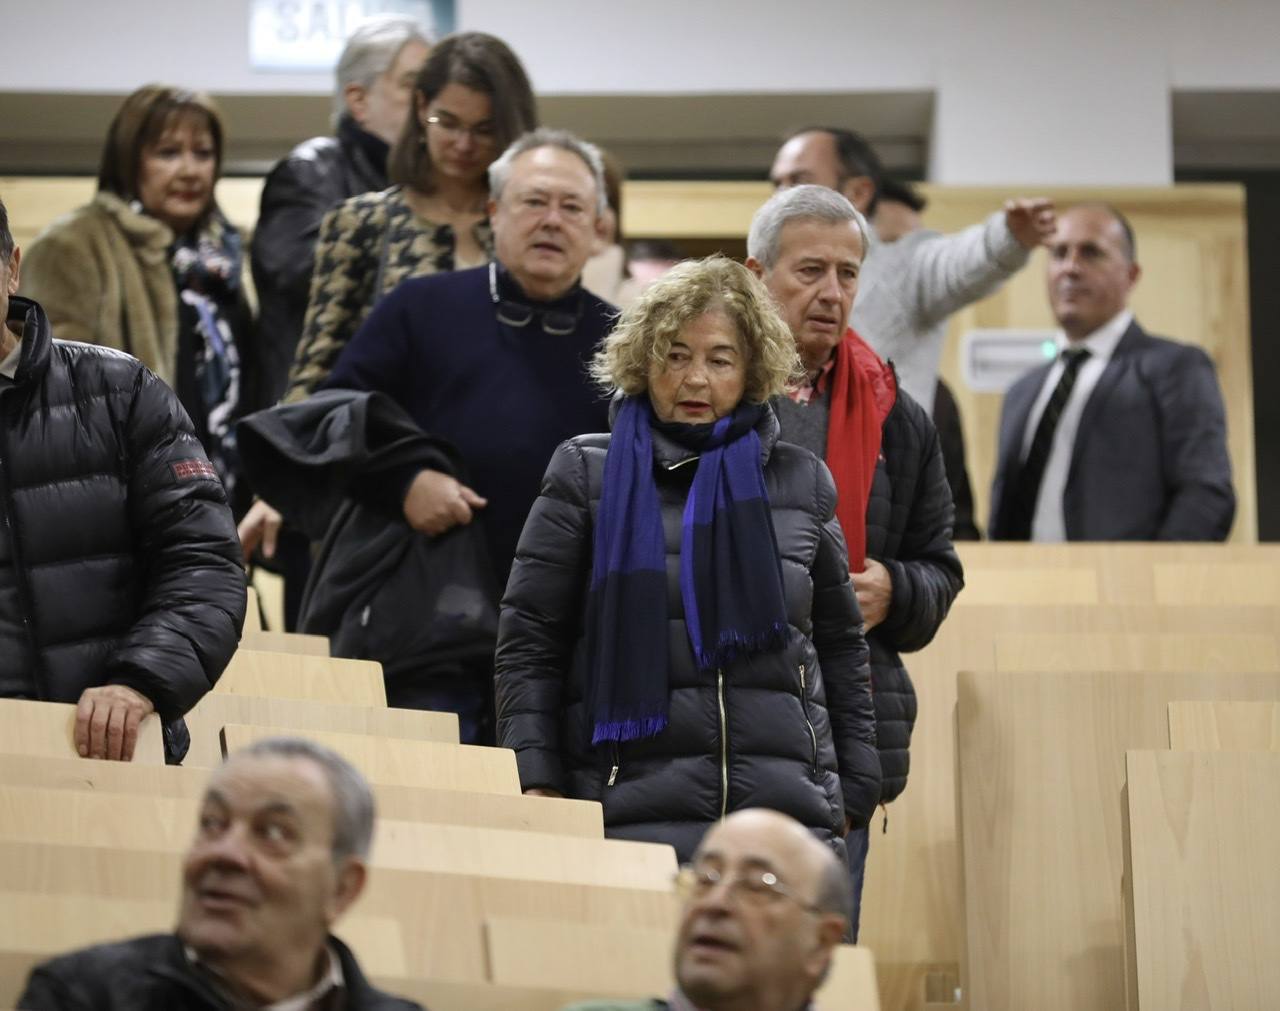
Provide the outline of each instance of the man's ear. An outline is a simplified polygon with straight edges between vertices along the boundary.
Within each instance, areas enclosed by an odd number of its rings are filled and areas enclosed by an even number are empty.
[[[821,983],[827,976],[835,947],[843,940],[848,929],[848,923],[844,917],[834,913],[827,913],[819,916],[816,926],[816,935],[814,947],[806,958],[807,967],[815,980]]]
[[[486,202],[486,216],[491,223],[498,209],[497,201],[490,197]]]
[[[854,176],[845,180],[841,187],[840,191],[854,206],[858,210],[865,215],[875,195],[875,183],[869,176]]]
[[[1140,265],[1135,262],[1130,264],[1129,269],[1129,284],[1131,289],[1139,281],[1142,275],[1142,271]]]
[[[366,864],[357,857],[347,857],[338,872],[330,913],[330,924],[337,920],[363,892],[367,879],[368,872]]]
[[[356,124],[363,126],[364,122],[367,117],[368,99],[368,91],[363,85],[356,83],[351,83],[344,86],[342,94],[347,111]]]
[[[765,272],[763,265],[754,257],[748,256],[745,262],[745,266],[758,278],[763,280]]]
[[[8,295],[15,295],[19,289],[20,277],[20,271],[21,249],[16,244],[11,255],[8,272]]]

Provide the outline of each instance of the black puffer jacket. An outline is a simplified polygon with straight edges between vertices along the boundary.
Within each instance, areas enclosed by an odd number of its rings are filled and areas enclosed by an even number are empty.
[[[963,570],[952,543],[953,505],[937,431],[922,407],[901,390],[882,428],[881,456],[876,467],[868,503],[866,532],[868,557],[878,560],[889,570],[894,587],[887,619],[867,633],[883,780],[881,801],[888,804],[904,790],[909,772],[909,743],[918,707],[914,687],[899,654],[923,649],[933,638],[963,584]]]
[[[110,683],[127,685],[150,699],[165,722],[177,720],[211,689],[235,650],[247,600],[236,531],[222,488],[173,392],[133,357],[106,348],[52,340],[44,310],[28,299],[12,298],[8,317],[23,324],[22,353],[13,386],[0,391],[0,504],[12,549],[10,575],[26,648],[0,657],[0,680],[19,693],[59,702],[75,702],[86,688]]]
[[[609,836],[671,843],[688,860],[706,828],[728,811],[759,805],[792,815],[839,849],[846,810],[856,826],[865,825],[881,793],[865,642],[848,574],[847,553],[834,512],[835,488],[826,466],[804,449],[777,441],[778,423],[770,410],[758,428],[766,456],[764,471],[781,558],[791,641],[784,650],[741,658],[718,675],[697,671],[685,626],[678,574],[682,511],[696,466],[692,452],[653,432],[657,483],[666,533],[671,697],[668,728],[652,739],[592,748],[592,717],[587,710],[584,602],[590,577],[594,514],[598,506],[609,435],[580,436],[558,447],[522,535],[503,604],[496,661],[499,744],[516,750],[523,788],[550,787],[568,796],[602,801]]]
[[[348,116],[341,119],[336,137],[315,137],[300,144],[272,168],[265,182],[251,248],[252,271],[260,305],[259,326],[263,373],[258,404],[272,404],[282,395],[306,313],[314,261],[314,252],[322,219],[333,206],[353,196],[387,188],[385,143],[360,129]]]
[[[185,956],[181,939],[172,933],[95,946],[50,960],[34,968],[17,1006],[27,1011],[234,1011],[245,1006],[214,985],[212,974],[196,969]],[[347,946],[331,936],[329,940],[342,968],[345,996],[340,1006],[346,1011],[422,1011],[419,1004],[383,993],[370,985]]]

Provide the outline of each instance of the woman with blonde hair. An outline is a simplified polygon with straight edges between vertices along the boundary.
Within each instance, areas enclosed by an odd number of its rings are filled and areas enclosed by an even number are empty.
[[[790,814],[840,851],[849,825],[866,825],[878,798],[880,776],[861,616],[851,587],[843,538],[834,516],[835,490],[828,468],[808,451],[778,441],[778,424],[767,401],[798,374],[795,344],[759,282],[742,266],[720,256],[678,265],[629,308],[594,360],[595,376],[614,396],[611,434],[578,436],[557,448],[522,535],[503,604],[496,663],[499,745],[515,749],[524,792],[602,801],[608,835],[671,843],[687,861],[707,827],[732,810],[762,805]]]

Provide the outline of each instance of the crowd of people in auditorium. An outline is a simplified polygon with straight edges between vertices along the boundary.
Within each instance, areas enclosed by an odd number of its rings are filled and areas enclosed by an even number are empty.
[[[0,695],[78,703],[76,739],[81,755],[129,760],[142,718],[158,712],[171,762],[187,747],[182,717],[215,682],[236,647],[245,607],[245,561],[284,572],[288,627],[330,635],[335,654],[381,661],[390,704],[457,712],[465,741],[514,748],[525,793],[599,800],[610,836],[670,843],[688,865],[674,1007],[804,1007],[841,936],[855,937],[872,814],[906,788],[916,695],[901,656],[929,644],[964,583],[953,540],[978,535],[954,399],[937,375],[948,315],[994,291],[1044,245],[1060,354],[1017,381],[1005,397],[988,535],[1001,540],[1225,540],[1235,514],[1222,399],[1212,361],[1198,348],[1146,334],[1126,306],[1140,275],[1134,231],[1117,208],[1015,198],[983,222],[948,236],[921,227],[922,199],[886,176],[870,144],[851,130],[813,126],[786,138],[769,169],[776,192],[753,216],[744,265],[717,255],[695,262],[656,242],[622,252],[620,168],[589,141],[539,123],[533,87],[515,52],[494,36],[469,31],[433,41],[409,18],[377,17],[355,31],[337,68],[333,135],[303,141],[268,174],[248,248],[214,199],[226,146],[217,108],[202,94],[154,84],[129,95],[107,130],[95,197],[18,250],[0,203]],[[108,983],[198,995],[204,1006],[396,1007],[370,988],[327,927],[361,890],[372,812],[354,773],[333,756],[280,743],[238,758],[216,775],[190,858],[179,934],[35,973],[30,1007],[119,1007],[88,996]],[[261,923],[260,953],[225,947],[216,925],[220,875],[271,892],[262,860],[303,875],[316,892],[283,913],[318,917],[298,927]],[[299,790],[295,851],[254,855],[253,813],[267,782]],[[728,986],[765,987],[778,1004],[723,1001]]]

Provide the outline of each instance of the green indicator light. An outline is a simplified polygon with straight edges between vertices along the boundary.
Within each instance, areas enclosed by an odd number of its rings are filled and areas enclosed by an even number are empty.
[[[1056,343],[1052,340],[1044,340],[1041,346],[1043,356],[1047,359],[1051,359],[1056,357],[1057,351]]]

